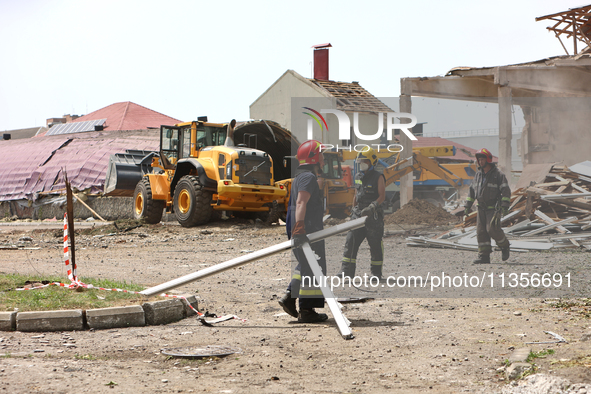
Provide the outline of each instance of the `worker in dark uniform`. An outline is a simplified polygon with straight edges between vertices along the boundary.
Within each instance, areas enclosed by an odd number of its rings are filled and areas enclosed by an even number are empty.
[[[329,317],[323,313],[317,313],[314,308],[324,308],[324,298],[319,287],[314,287],[314,281],[308,281],[315,277],[300,246],[304,243],[309,241],[306,234],[313,233],[323,229],[323,215],[324,211],[321,190],[319,186],[318,175],[324,165],[324,160],[321,151],[321,142],[314,140],[308,140],[298,148],[297,155],[299,165],[292,182],[287,217],[286,229],[289,238],[293,239],[294,243],[292,250],[298,263],[295,269],[286,293],[278,302],[287,314],[298,318],[299,323],[312,323],[326,321]],[[318,263],[326,276],[325,244],[323,240],[311,244],[312,249],[319,259]],[[299,298],[299,314],[296,307],[296,298]]]
[[[374,149],[368,147],[367,151],[358,153],[356,161],[359,165],[359,170],[355,177],[355,185],[356,191],[351,218],[356,219],[363,216],[367,216],[364,227],[349,231],[346,240],[340,275],[351,278],[355,276],[356,266],[356,259],[359,248],[364,239],[367,239],[370,248],[371,262],[371,275],[382,279],[383,255],[384,212],[381,206],[385,199],[385,179],[382,173],[375,169],[378,159]]]
[[[507,215],[510,202],[511,191],[506,177],[492,161],[493,157],[490,151],[484,148],[475,153],[479,168],[471,184],[465,206],[465,215],[469,214],[474,201],[478,199],[477,225],[478,258],[472,263],[477,264],[490,264],[490,255],[492,251],[491,236],[502,251],[502,260],[506,261],[510,255],[510,245],[501,227],[501,216]]]

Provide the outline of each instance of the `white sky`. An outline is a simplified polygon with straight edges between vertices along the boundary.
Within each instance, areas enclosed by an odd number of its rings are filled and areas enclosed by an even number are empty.
[[[107,0],[0,0],[0,131],[44,125],[47,118],[71,114],[83,115],[117,102],[130,101],[184,121],[194,120],[197,116],[208,115],[211,121],[248,120],[249,105],[289,68],[306,77],[311,77],[312,45],[330,42],[330,80],[346,82],[356,81],[377,97],[399,96],[401,77],[442,75],[455,66],[483,67],[524,62],[565,54],[558,40],[546,28],[551,21],[534,22],[536,17],[580,6],[580,0],[502,0],[483,2],[471,0],[359,1],[287,1]]]

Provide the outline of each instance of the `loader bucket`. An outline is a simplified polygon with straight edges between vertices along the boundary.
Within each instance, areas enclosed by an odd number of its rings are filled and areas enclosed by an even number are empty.
[[[145,174],[152,172],[151,162],[153,157],[158,156],[158,153],[153,151],[131,150],[126,150],[126,152],[114,154],[110,156],[109,164],[107,169],[104,188],[104,196],[133,196],[137,184]]]

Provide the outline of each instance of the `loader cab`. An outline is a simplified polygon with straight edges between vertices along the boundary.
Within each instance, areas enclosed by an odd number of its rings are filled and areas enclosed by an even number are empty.
[[[196,127],[196,146],[197,150],[207,146],[219,146],[224,145],[226,138],[227,132],[227,128],[226,124],[221,127],[217,126],[213,126],[198,124]]]
[[[191,122],[175,125],[177,126],[161,126],[160,139],[160,153],[165,168],[173,168],[177,161],[184,158],[197,157],[199,150],[207,146],[216,146],[223,145],[226,138],[227,130],[227,125],[223,124],[219,124],[198,122]]]
[[[161,154],[172,164],[176,163],[179,159],[189,157],[191,152],[191,125],[182,127],[174,126],[161,126],[160,140]]]
[[[324,158],[324,162],[323,173],[322,177],[326,179],[341,179],[342,175],[341,162],[338,152],[324,152],[323,154]]]

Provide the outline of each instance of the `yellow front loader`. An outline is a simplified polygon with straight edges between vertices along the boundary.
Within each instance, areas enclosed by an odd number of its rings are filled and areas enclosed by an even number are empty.
[[[272,160],[268,153],[242,145],[234,146],[233,137],[234,121],[229,124],[208,123],[206,119],[160,128],[160,151],[156,154],[152,152],[142,160],[143,166],[138,165],[136,171],[116,155],[112,155],[105,185],[105,193],[125,195],[120,189],[130,189],[124,185],[133,184],[133,179],[138,179],[133,195],[134,199],[133,214],[136,219],[142,219],[149,223],[160,223],[164,209],[168,212],[173,212],[177,220],[182,226],[188,227],[208,223],[215,211],[246,212],[268,212],[274,201],[285,197],[286,190],[283,186],[275,185]],[[151,157],[151,168],[149,173],[146,169],[146,160]]]

